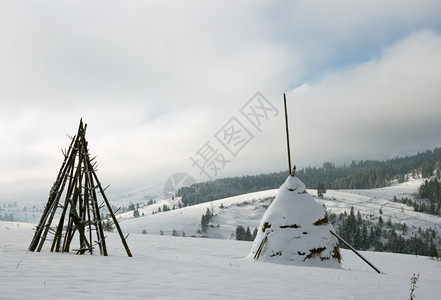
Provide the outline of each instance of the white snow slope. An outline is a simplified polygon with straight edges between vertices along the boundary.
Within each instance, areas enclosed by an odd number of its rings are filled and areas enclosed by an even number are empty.
[[[257,226],[269,201],[261,199],[276,195],[277,189],[235,197],[153,215],[148,207],[141,209],[145,213],[145,217],[133,218],[129,213],[119,219],[125,234],[130,233],[128,241],[133,257],[127,256],[117,233],[107,233],[107,247],[110,256],[88,255],[79,256],[67,253],[50,253],[47,246],[39,253],[27,252],[35,224],[7,222],[0,222],[0,299],[197,299],[303,299],[410,299],[410,280],[414,274],[420,274],[415,293],[418,299],[440,299],[441,285],[441,262],[418,256],[365,251],[361,253],[384,273],[378,274],[349,250],[342,249],[342,269],[283,265],[245,259],[252,246],[251,242],[227,240],[237,225]],[[327,191],[326,196],[330,199],[320,200],[329,210],[338,213],[344,210],[349,211],[351,204],[364,215],[377,215],[381,206],[384,213],[383,218],[391,217],[408,222],[409,226],[439,228],[441,222],[437,217],[415,213],[404,205],[388,201],[395,195],[407,195],[416,191],[417,181],[387,188],[367,191]],[[207,236],[227,239],[188,238],[170,236],[172,230],[185,231],[187,236],[195,234],[206,208],[213,208],[216,215],[213,219],[214,228],[209,228]],[[164,231],[165,236],[159,236],[159,229]],[[140,234],[144,228],[149,234]],[[221,203],[228,208],[220,209]],[[253,203],[247,206],[244,202]]]
[[[156,211],[165,204],[171,207],[178,204],[179,199],[158,201],[156,204],[143,207],[139,209],[140,214],[145,215],[134,219],[132,211],[118,216],[119,221],[125,232],[138,233],[145,232],[149,234],[159,235],[161,230],[165,235],[171,235],[174,229],[181,235],[183,231],[187,236],[194,235],[201,236],[197,232],[200,227],[202,215],[206,212],[207,208],[213,211],[214,216],[211,222],[211,226],[205,235],[211,238],[227,239],[234,238],[235,228],[240,225],[245,227],[249,226],[251,231],[258,226],[262,217],[272,200],[278,193],[278,189],[252,193],[204,203],[180,209],[173,210],[152,215],[152,211]],[[414,212],[413,208],[391,200],[396,196],[399,199],[406,197],[411,198],[423,181],[419,179],[413,179],[409,181],[383,188],[366,190],[328,190],[323,199],[315,197],[316,201],[325,206],[328,212],[339,214],[345,211],[349,214],[352,205],[356,214],[359,210],[363,217],[374,221],[378,220],[380,207],[382,211],[382,217],[385,222],[390,218],[393,223],[406,223],[409,228],[408,234],[409,236],[420,227],[423,231],[428,228],[434,228],[441,236],[441,217],[422,213]],[[306,190],[313,196],[317,195],[317,190]],[[135,195],[131,200],[136,204],[137,199]]]
[[[343,269],[291,266],[244,259],[253,243],[230,240],[210,239],[134,234],[129,237],[129,244],[133,254],[132,258],[127,257],[117,234],[109,233],[107,243],[110,256],[86,255],[81,256],[65,253],[52,253],[46,250],[39,253],[25,251],[34,233],[28,224],[0,222],[0,299],[221,299],[409,299],[410,289],[410,280],[414,273],[420,275],[415,293],[419,299],[439,299],[441,280],[441,262],[424,257],[373,252],[363,252],[363,255],[376,265],[385,274],[378,274],[351,252],[342,249],[343,260]]]

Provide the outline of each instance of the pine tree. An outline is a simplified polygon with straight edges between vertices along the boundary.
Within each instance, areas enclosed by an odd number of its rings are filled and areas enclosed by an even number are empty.
[[[245,231],[244,227],[243,227],[239,225],[239,226],[236,227],[235,236],[236,234],[236,240],[245,240],[246,235],[246,231]]]
[[[380,228],[382,227],[384,222],[383,221],[382,217],[380,216],[378,220],[378,223],[377,223]]]
[[[204,233],[207,231],[209,223],[213,215],[209,208],[207,208],[206,213],[202,215],[201,220],[201,232]]]
[[[433,240],[431,240],[430,243],[428,251],[428,256],[432,257],[433,258],[437,258],[439,257],[438,252],[436,246],[433,242]]]
[[[326,188],[324,184],[323,183],[319,183],[317,189],[317,194],[319,198],[323,198],[323,197],[326,192]]]
[[[360,239],[361,237],[360,245],[360,249],[365,250],[367,250],[369,247],[368,237],[367,228],[366,224],[363,224],[362,226],[361,233]]]
[[[253,232],[253,240],[256,238],[258,231],[257,227],[256,226]]]
[[[251,241],[253,240],[251,232],[249,226],[247,226],[246,233],[246,240]]]

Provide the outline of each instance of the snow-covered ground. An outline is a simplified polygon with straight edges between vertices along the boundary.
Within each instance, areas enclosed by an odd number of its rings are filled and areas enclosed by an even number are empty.
[[[358,210],[366,218],[378,218],[380,215],[380,207],[382,212],[382,217],[385,222],[389,219],[394,223],[406,223],[408,227],[413,227],[414,230],[421,226],[421,229],[434,228],[441,236],[441,217],[418,212],[414,212],[414,208],[398,202],[393,202],[394,196],[399,200],[403,198],[413,199],[413,194],[415,194],[423,181],[422,179],[413,179],[409,181],[383,188],[360,190],[329,190],[325,195],[325,199],[317,199],[317,201],[325,205],[328,212],[338,214],[347,211],[348,214],[352,205],[356,213]],[[312,194],[317,192],[313,190],[308,190]]]
[[[277,190],[264,191],[237,196],[164,212],[151,214],[165,204],[171,207],[178,204],[179,199],[158,201],[156,204],[140,208],[139,211],[141,217],[137,218],[133,218],[133,212],[128,212],[118,216],[119,221],[125,232],[143,233],[144,229],[147,234],[154,234],[159,235],[161,230],[165,235],[170,235],[174,229],[181,235],[183,231],[187,235],[195,235],[200,228],[202,215],[206,213],[208,209],[216,215],[211,222],[216,227],[211,227],[207,233],[209,237],[213,238],[228,239],[235,230],[237,225],[249,226],[249,224],[258,225],[263,214],[269,204],[271,199],[277,194]]]
[[[223,199],[190,207],[152,214],[165,203],[170,207],[177,204],[178,199],[161,201],[139,209],[141,216],[135,219],[131,211],[117,217],[125,234],[131,233],[127,241],[134,257],[128,258],[117,233],[107,232],[107,246],[110,257],[102,257],[96,254],[79,256],[72,254],[50,253],[48,240],[41,253],[26,252],[33,236],[35,224],[0,221],[0,299],[159,299],[226,299],[409,299],[410,281],[414,274],[420,274],[416,291],[417,299],[439,299],[441,280],[441,262],[420,256],[372,252],[361,253],[384,273],[379,275],[349,250],[342,249],[342,269],[282,265],[245,259],[252,246],[251,242],[238,241],[230,239],[237,225],[255,227],[278,190],[270,190]],[[399,199],[410,195],[416,191],[422,181],[412,181],[382,189],[328,191],[323,199],[317,200],[331,212],[338,213],[345,211],[349,212],[351,206],[365,216],[378,216],[381,207],[385,221],[390,217],[393,221],[406,222],[409,227],[436,228],[440,234],[440,217],[414,212],[412,208],[391,201],[395,195]],[[192,238],[200,228],[201,217],[208,208],[215,214],[206,235],[213,238]],[[181,236],[184,231],[187,237],[174,237],[170,235],[174,228]],[[129,195],[136,204],[137,193]],[[313,196],[317,193],[313,190],[308,190]],[[165,236],[159,235],[161,230]]]
[[[209,229],[206,235],[211,238],[229,239],[233,237],[237,226],[250,227],[251,231],[258,225],[266,209],[277,194],[278,189],[252,193],[214,201],[170,211],[153,214],[151,213],[165,204],[171,207],[178,204],[179,199],[158,201],[156,204],[143,207],[139,209],[141,217],[133,218],[133,212],[128,212],[118,216],[121,225],[125,231],[135,233],[143,233],[159,235],[162,230],[164,235],[170,235],[174,229],[180,234],[195,235],[200,228],[202,215],[206,212],[207,208],[213,211],[214,215]],[[328,190],[323,199],[315,198],[319,203],[325,205],[329,213],[341,214],[345,211],[349,213],[352,205],[356,214],[359,210],[364,218],[375,220],[380,216],[379,212],[381,207],[384,223],[390,218],[393,223],[406,223],[409,228],[409,234],[421,227],[422,231],[428,228],[436,229],[441,236],[441,217],[417,212],[412,208],[401,203],[392,201],[395,195],[398,200],[406,197],[411,198],[422,183],[422,179],[413,179],[407,182],[383,188],[367,190]],[[310,195],[317,196],[317,190],[307,190]]]
[[[0,299],[208,299],[409,299],[410,289],[410,280],[414,274],[420,274],[415,293],[418,299],[439,299],[441,280],[441,262],[418,256],[370,252],[362,253],[384,273],[378,274],[351,252],[343,249],[343,269],[289,266],[245,259],[253,243],[240,241],[136,234],[131,234],[128,241],[133,254],[132,258],[127,257],[118,235],[114,233],[108,233],[108,247],[110,256],[88,255],[79,256],[72,254],[51,253],[46,249],[39,253],[26,252],[33,235],[32,225],[22,223],[0,222]]]

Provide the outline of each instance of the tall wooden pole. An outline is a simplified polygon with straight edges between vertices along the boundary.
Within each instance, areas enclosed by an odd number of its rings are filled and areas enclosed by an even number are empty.
[[[285,118],[286,132],[287,146],[287,150],[289,169],[289,174],[292,175],[291,163],[290,148],[289,135],[288,122],[288,118],[286,100],[286,96],[284,92],[283,97],[284,95],[284,100]]]

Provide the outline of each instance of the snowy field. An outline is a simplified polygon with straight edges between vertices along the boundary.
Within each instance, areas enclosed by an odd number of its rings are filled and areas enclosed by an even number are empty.
[[[129,235],[129,245],[133,254],[132,258],[127,257],[117,234],[108,233],[108,247],[110,256],[88,255],[79,256],[72,254],[51,253],[46,249],[39,253],[27,252],[27,248],[33,236],[32,226],[20,223],[0,222],[0,299],[208,299],[397,299],[409,299],[411,277],[415,274],[420,274],[416,291],[417,299],[439,299],[441,283],[441,262],[432,260],[426,257],[385,253],[363,252],[364,256],[382,270],[383,274],[378,274],[351,252],[343,249],[343,269],[331,269],[312,267],[299,267],[252,261],[244,259],[253,243],[230,240],[208,239],[136,234]]]
[[[196,235],[201,223],[201,217],[209,208],[214,214],[211,224],[215,227],[210,227],[206,235],[211,238],[230,239],[234,233],[237,226],[250,227],[251,231],[258,226],[261,219],[270,202],[279,193],[277,189],[237,196],[174,210],[153,214],[152,213],[165,204],[171,207],[177,204],[178,199],[173,200],[169,199],[160,201],[153,205],[146,206],[139,209],[141,217],[133,218],[133,212],[128,212],[117,216],[124,232],[137,233],[144,232],[148,234],[159,235],[161,230],[166,235],[171,235],[174,229],[180,234]],[[413,179],[409,181],[383,188],[364,190],[328,190],[322,200],[315,197],[316,201],[325,206],[329,213],[341,214],[345,211],[349,214],[351,207],[354,207],[355,213],[360,212],[364,218],[376,222],[382,209],[382,217],[385,222],[390,218],[393,223],[406,223],[409,228],[409,236],[420,227],[424,230],[430,228],[435,229],[441,236],[441,217],[417,212],[413,208],[398,202],[393,202],[394,195],[397,199],[408,197],[412,199],[412,194],[416,193],[419,186],[424,182],[420,179]],[[135,203],[143,198],[132,192],[130,198],[125,198],[126,203],[131,202]],[[307,190],[310,195],[317,196],[317,190]]]
[[[79,256],[72,254],[49,252],[50,241],[47,241],[41,253],[26,252],[33,237],[35,224],[0,221],[0,299],[214,299],[410,299],[410,280],[414,274],[420,274],[415,293],[418,299],[440,299],[441,285],[441,261],[432,260],[427,257],[366,251],[361,253],[384,273],[378,274],[351,251],[342,249],[342,269],[282,265],[245,259],[253,243],[233,240],[231,236],[237,225],[254,227],[258,225],[263,214],[278,190],[268,190],[229,198],[175,210],[153,214],[151,213],[164,204],[175,205],[177,200],[165,200],[140,208],[141,217],[133,218],[133,211],[117,216],[125,234],[131,233],[127,241],[134,257],[127,256],[117,233],[107,232],[107,246],[110,257],[102,257],[97,254]],[[325,205],[331,213],[349,212],[351,206],[365,215],[377,215],[381,207],[385,220],[390,217],[394,221],[408,223],[409,227],[435,228],[440,232],[441,221],[439,217],[414,212],[412,208],[391,201],[395,195],[399,199],[415,192],[421,181],[413,181],[381,189],[328,191],[319,203]],[[215,211],[211,225],[206,234],[209,238],[193,238],[188,236],[198,234],[202,214],[208,209]],[[187,237],[175,237],[170,235],[174,228],[181,236],[184,231]],[[138,194],[132,192],[130,201],[136,202]],[[317,191],[307,190],[313,196]],[[163,230],[164,236],[158,234]]]

